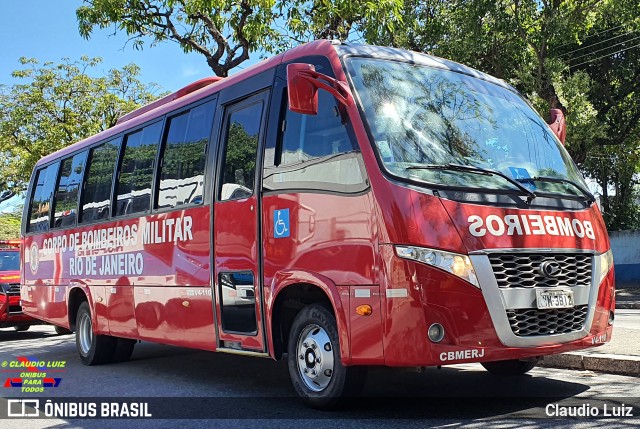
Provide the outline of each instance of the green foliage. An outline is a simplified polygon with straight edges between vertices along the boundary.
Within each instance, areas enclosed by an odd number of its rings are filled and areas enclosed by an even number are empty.
[[[278,5],[286,21],[286,26],[289,34],[296,42],[300,42],[326,38],[331,39],[349,40],[354,36],[361,36],[368,40],[375,40],[385,37],[392,37],[397,27],[402,24],[402,0],[357,1],[349,0],[281,0]]]
[[[19,213],[14,214],[4,214],[0,215],[0,240],[18,239],[20,235],[21,217]]]
[[[36,59],[20,58],[20,64],[24,67],[12,73],[20,82],[10,86],[0,86],[0,152],[2,156],[0,163],[0,189],[21,188],[27,183],[33,167],[39,158],[113,126],[120,116],[153,100],[158,87],[154,84],[146,85],[137,80],[140,71],[138,66],[131,64],[120,70],[111,69],[103,77],[91,77],[89,72],[100,65],[101,59],[82,57],[78,62],[65,59],[59,64],[48,62],[40,65]]]
[[[280,52],[295,44],[320,38],[339,38],[344,40],[354,37],[364,37],[370,40],[392,35],[401,22],[402,0],[357,1],[347,0],[85,0],[84,5],[76,10],[80,34],[88,39],[95,28],[114,28],[127,34],[132,39],[134,49],[142,49],[146,43],[153,45],[167,41],[177,42],[185,52],[197,52],[203,55],[208,65],[217,76],[227,77],[230,71],[248,59],[252,52],[259,51],[270,53]]]
[[[209,66],[217,76],[227,76],[229,71],[248,59],[251,52],[260,49],[268,51],[278,50],[282,43],[274,24],[277,16],[272,9],[275,5],[275,0],[85,0],[85,4],[76,10],[80,34],[86,38],[90,37],[94,28],[108,28],[114,26],[119,31],[125,32],[133,41],[134,48],[142,49],[146,41],[150,41],[151,45],[167,41],[177,42],[185,52],[198,52],[204,56]]]

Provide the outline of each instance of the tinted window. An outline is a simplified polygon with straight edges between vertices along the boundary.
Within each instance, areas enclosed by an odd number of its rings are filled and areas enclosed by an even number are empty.
[[[20,259],[19,257],[20,253],[15,251],[6,251],[0,250],[0,272],[7,271],[18,271],[20,268]]]
[[[325,91],[318,91],[318,97],[319,107],[318,114],[314,116],[296,113],[286,110],[285,129],[282,136],[282,147],[281,164],[290,164],[336,154],[347,152],[354,149],[343,123],[334,98],[331,94]]]
[[[204,176],[206,157],[206,148],[211,132],[213,118],[214,102],[208,102],[169,120],[161,168],[160,184],[158,198],[158,207],[172,207],[185,204],[202,203]]]
[[[333,96],[325,91],[318,91],[319,106],[318,114],[314,116],[295,113],[287,109],[285,96],[284,119],[279,143],[280,151],[278,168],[265,171],[265,186],[270,189],[283,188],[304,188],[319,189],[334,188],[345,191],[354,191],[356,187],[361,188],[364,180],[358,154]]]
[[[80,222],[90,222],[108,218],[111,195],[111,189],[114,172],[118,154],[118,141],[112,141],[90,149],[87,167],[87,173],[85,176],[85,185],[81,197],[81,215]]]
[[[47,231],[50,223],[50,217],[49,217],[51,197],[55,186],[58,166],[60,164],[56,163],[39,170],[36,175],[33,187],[31,200],[30,202],[28,231]]]
[[[83,174],[86,156],[87,152],[83,152],[71,157],[63,160],[60,165],[60,171],[58,185],[54,200],[53,212],[54,214],[54,227],[59,227],[75,225],[78,207],[78,196]]]
[[[495,174],[480,174],[443,168],[428,168],[434,166],[461,165],[496,171],[523,183],[532,190],[578,195],[580,191],[570,181],[586,186],[581,174],[550,128],[524,100],[510,89],[462,73],[408,63],[367,58],[351,58],[349,62],[349,69],[371,131],[374,146],[385,168],[393,175],[418,182],[422,186],[426,183],[437,183],[447,186],[493,189],[514,190],[514,185]],[[548,176],[552,181],[535,181],[530,178]]]
[[[224,200],[247,197],[253,194],[257,151],[262,113],[262,102],[232,112],[228,117],[227,138],[222,171],[222,185],[220,195],[220,200]]]
[[[159,144],[162,127],[162,122],[158,122],[133,133],[126,135],[124,143],[125,147],[117,185],[117,193],[116,216],[148,211],[150,209],[151,189],[157,150]]]

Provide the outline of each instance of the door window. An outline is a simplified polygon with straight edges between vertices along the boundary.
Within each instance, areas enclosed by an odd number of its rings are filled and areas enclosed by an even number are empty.
[[[221,181],[219,196],[220,201],[245,198],[253,195],[258,145],[262,115],[263,106],[261,102],[230,111],[227,118],[227,141],[222,162]]]

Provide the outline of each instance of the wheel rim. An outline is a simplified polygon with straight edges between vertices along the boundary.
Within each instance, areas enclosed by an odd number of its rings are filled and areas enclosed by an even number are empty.
[[[334,369],[334,362],[333,345],[326,331],[318,325],[313,324],[306,326],[299,336],[296,349],[297,351],[297,367],[302,380],[309,389],[316,392],[324,390],[330,384]]]
[[[91,347],[92,339],[93,338],[92,327],[90,316],[86,313],[82,313],[78,322],[78,331],[79,343],[81,351],[84,355],[88,354]]]

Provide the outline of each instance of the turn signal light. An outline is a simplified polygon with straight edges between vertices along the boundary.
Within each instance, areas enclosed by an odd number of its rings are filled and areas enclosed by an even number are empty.
[[[365,305],[361,305],[357,307],[356,308],[356,314],[360,315],[361,316],[368,316],[372,314],[372,308],[370,305],[366,304]]]

